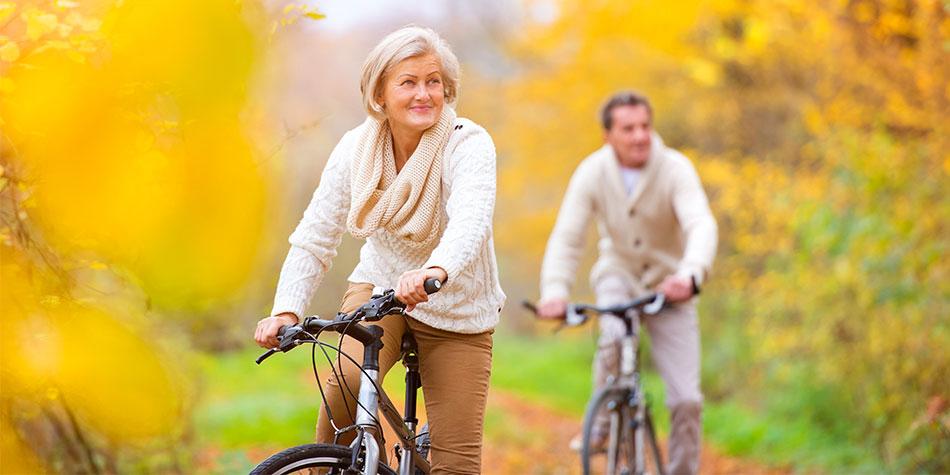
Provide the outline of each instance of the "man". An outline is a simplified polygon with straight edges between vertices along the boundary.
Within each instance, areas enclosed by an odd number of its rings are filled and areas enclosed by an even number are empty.
[[[685,156],[666,146],[653,130],[651,105],[643,95],[625,91],[610,98],[602,109],[605,145],[584,159],[572,175],[542,262],[539,315],[544,318],[563,318],[579,260],[585,249],[585,239],[590,219],[596,216],[600,238],[598,258],[590,274],[598,306],[623,303],[651,292],[662,292],[674,305],[657,315],[643,320],[652,341],[652,360],[666,384],[668,406],[671,411],[671,429],[668,454],[670,473],[697,473],[701,440],[700,342],[695,297],[709,275],[717,244],[717,226],[695,168]],[[594,365],[595,390],[619,372],[620,342],[625,330],[620,318],[603,314],[599,320],[601,333]],[[602,443],[607,427],[603,424],[594,432],[595,443]],[[579,449],[579,436],[571,444]]]

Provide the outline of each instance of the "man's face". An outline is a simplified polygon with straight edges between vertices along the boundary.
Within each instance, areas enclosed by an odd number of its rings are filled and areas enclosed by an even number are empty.
[[[651,138],[652,126],[650,114],[646,106],[642,105],[624,105],[613,108],[611,112],[612,120],[611,128],[605,132],[605,142],[612,147],[621,165],[630,168],[640,168],[645,165],[649,157],[651,146]]]

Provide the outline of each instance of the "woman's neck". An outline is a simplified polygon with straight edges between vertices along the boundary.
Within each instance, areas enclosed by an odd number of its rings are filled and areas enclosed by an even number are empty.
[[[417,147],[424,132],[397,127],[390,123],[390,127],[393,141],[393,150],[394,154],[396,171],[400,172],[403,167]]]

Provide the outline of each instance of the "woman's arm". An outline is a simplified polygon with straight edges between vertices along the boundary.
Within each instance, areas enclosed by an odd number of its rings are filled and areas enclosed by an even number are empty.
[[[447,200],[446,211],[448,218],[447,226],[438,244],[423,267],[428,269],[437,267],[443,270],[447,277],[446,283],[451,284],[464,268],[471,264],[490,235],[496,195],[496,164],[495,147],[488,133],[478,127],[472,127],[450,154],[445,157],[448,162],[448,178],[451,182],[451,193]]]
[[[337,253],[336,249],[340,243],[343,235],[350,202],[349,166],[350,160],[348,156],[352,132],[344,136],[334,149],[321,176],[320,182],[301,220],[289,239],[291,246],[282,268],[271,315],[290,313],[300,317],[306,309],[315,291]]]

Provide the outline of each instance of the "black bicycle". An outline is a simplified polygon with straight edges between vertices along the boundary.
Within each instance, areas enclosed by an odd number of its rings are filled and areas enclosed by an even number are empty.
[[[297,472],[310,473],[310,468],[323,469],[319,473],[342,474],[395,474],[404,475],[430,473],[428,454],[430,444],[427,424],[416,431],[418,420],[416,416],[417,393],[421,385],[416,341],[408,330],[404,335],[401,344],[401,359],[406,369],[405,411],[402,417],[379,383],[379,351],[382,347],[383,329],[375,325],[360,326],[357,322],[375,322],[389,315],[405,315],[406,305],[396,299],[394,290],[390,289],[379,295],[375,295],[366,303],[350,314],[340,313],[331,321],[312,316],[296,324],[282,327],[278,333],[279,347],[267,351],[256,360],[258,364],[278,351],[286,352],[302,344],[313,344],[314,370],[316,374],[316,348],[320,348],[334,367],[326,348],[336,350],[339,355],[360,366],[361,376],[355,425],[337,429],[333,444],[307,444],[286,449],[266,459],[251,471],[252,475],[284,474]],[[337,347],[317,340],[323,331],[339,332],[341,341],[346,334],[364,344],[363,360],[361,365]],[[397,471],[381,462],[382,428],[378,414],[380,410],[399,440],[395,448]],[[337,444],[340,435],[354,430],[357,436],[350,446]],[[431,295],[442,287],[439,279],[426,279],[425,291]],[[325,409],[329,412],[325,394],[319,386]],[[350,391],[342,377],[337,374],[346,391]]]
[[[609,421],[609,428],[606,437],[606,474],[663,474],[662,458],[650,412],[650,402],[643,389],[639,367],[638,325],[637,320],[643,315],[654,315],[664,308],[666,302],[664,294],[656,293],[624,304],[604,308],[583,304],[573,303],[568,305],[563,326],[579,326],[587,321],[589,312],[614,315],[625,323],[625,334],[621,342],[621,369],[618,377],[610,377],[606,383],[590,400],[586,408],[583,425],[583,444],[580,453],[584,474],[591,474],[591,460],[603,450],[595,434],[598,419],[605,413]],[[535,307],[527,302],[522,303],[536,313]]]

